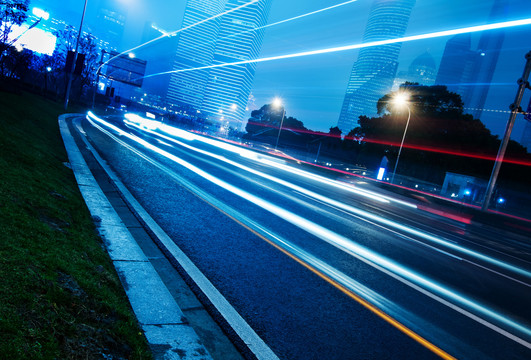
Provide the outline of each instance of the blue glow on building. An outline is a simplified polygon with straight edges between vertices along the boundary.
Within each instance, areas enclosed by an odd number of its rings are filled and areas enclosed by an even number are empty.
[[[256,63],[248,63],[234,66],[215,68],[211,68],[201,110],[212,119],[219,121],[224,125],[238,129],[242,129],[248,100],[250,95],[256,67]],[[256,28],[261,28],[266,25],[272,0],[262,0],[240,9],[223,17],[214,55],[213,64],[218,64],[255,59],[259,57],[264,31],[263,29],[251,31]],[[225,9],[231,9],[246,3],[241,0],[229,0]]]
[[[183,21],[182,28],[189,26],[216,15],[224,11],[229,13],[220,17],[204,22],[179,34],[179,39],[174,70],[197,68],[233,62],[247,61],[258,58],[263,38],[263,34],[272,0],[260,0],[246,6],[249,0],[207,1],[199,1],[193,0],[188,2]],[[226,127],[231,126],[240,130],[244,121],[247,102],[250,94],[256,66],[255,62],[233,66],[172,73],[166,99],[172,103],[189,105]]]
[[[201,67],[210,65],[214,57],[216,42],[211,40],[218,38],[219,27],[221,22],[221,18],[215,18],[179,33],[179,37],[173,70]],[[197,109],[201,108],[205,88],[208,78],[209,70],[198,70],[189,72],[175,73],[171,75],[170,82],[167,94],[167,100],[172,103],[189,105]],[[205,20],[222,12],[226,1],[222,0],[189,0],[186,7],[182,25],[182,29]]]
[[[398,66],[397,62],[401,47],[401,43],[395,43],[381,46],[362,48],[352,69],[338,122],[338,126],[342,131],[347,133],[356,127],[360,115],[375,116],[377,100],[391,90]],[[415,4],[415,0],[374,0],[363,38],[363,43],[403,37],[407,27],[412,9]]]

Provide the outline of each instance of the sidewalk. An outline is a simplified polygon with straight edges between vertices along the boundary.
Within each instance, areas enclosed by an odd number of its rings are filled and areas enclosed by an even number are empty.
[[[77,115],[64,115],[59,118],[59,125],[70,163],[79,187],[122,283],[134,312],[151,348],[155,359],[242,359],[242,356],[187,285],[181,276],[153,240],[154,234],[144,226],[122,197],[123,195],[117,188],[116,179],[111,179],[100,163],[87,148],[80,136],[71,134],[67,120]]]

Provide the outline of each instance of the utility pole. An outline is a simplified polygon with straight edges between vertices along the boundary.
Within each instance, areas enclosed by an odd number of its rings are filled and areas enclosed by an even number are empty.
[[[490,203],[497,179],[506,151],[517,114],[522,112],[520,105],[526,88],[531,89],[530,85],[528,80],[531,72],[531,51],[525,55],[526,63],[522,77],[517,82],[519,86],[514,103],[510,105],[511,114],[506,127],[505,133],[498,152],[489,182],[482,207],[482,211],[487,211]]]
[[[69,68],[68,80],[67,91],[66,89],[65,100],[64,109],[67,110],[68,106],[71,88],[72,82],[72,77],[75,67],[77,61],[80,38],[82,33],[82,28],[86,10],[88,0],[85,0],[82,16],[80,25],[76,42],[76,46],[74,56],[73,62],[71,68],[70,70]]]

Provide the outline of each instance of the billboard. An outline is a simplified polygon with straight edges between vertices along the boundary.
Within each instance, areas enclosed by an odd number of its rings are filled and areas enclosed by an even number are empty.
[[[20,26],[14,25],[12,27],[12,31],[9,35],[9,41],[21,47],[41,54],[52,55],[55,49],[57,40],[56,36],[49,32],[36,27],[32,27],[26,24]]]
[[[110,53],[111,59],[106,65],[106,77],[112,80],[139,87],[142,87],[143,79],[145,73],[147,61],[131,57],[127,54],[120,54],[114,51]]]

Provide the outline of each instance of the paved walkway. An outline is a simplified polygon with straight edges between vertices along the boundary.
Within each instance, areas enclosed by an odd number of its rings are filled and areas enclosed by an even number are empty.
[[[59,118],[60,131],[69,157],[70,164],[88,208],[116,269],[137,318],[151,347],[155,359],[242,359],[241,354],[223,332],[185,282],[179,273],[156,244],[156,237],[124,200],[124,195],[118,187],[123,186],[113,174],[108,174],[102,166],[101,159],[97,159],[92,152],[88,150],[86,141],[74,132],[70,131],[70,123],[72,118],[85,115],[66,114]]]

